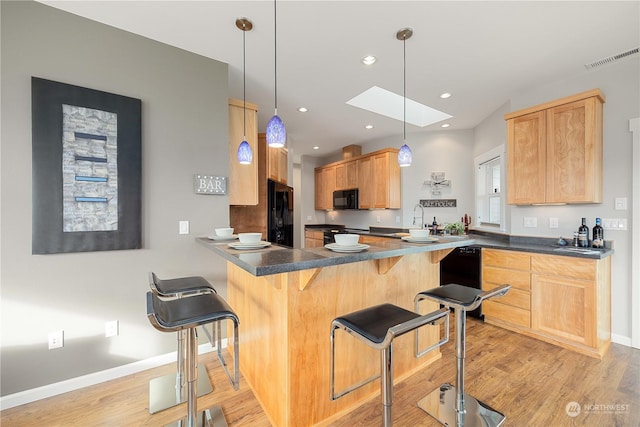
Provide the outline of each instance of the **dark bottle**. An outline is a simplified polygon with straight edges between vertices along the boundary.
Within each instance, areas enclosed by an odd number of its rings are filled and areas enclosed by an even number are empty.
[[[436,219],[436,217],[434,217],[433,222],[431,226],[432,231],[432,235],[435,236],[437,235],[437,229],[438,225]]]
[[[592,247],[595,248],[603,248],[604,246],[604,241],[603,228],[601,225],[601,218],[596,218],[596,224],[593,228],[592,241]]]
[[[579,228],[578,231],[578,246],[581,247],[588,247],[589,245],[588,241],[589,229],[586,224],[586,218],[582,218],[582,223]]]

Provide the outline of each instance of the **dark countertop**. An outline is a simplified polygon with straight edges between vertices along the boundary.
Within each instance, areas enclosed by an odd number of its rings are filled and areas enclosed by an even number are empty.
[[[433,251],[471,245],[475,240],[468,238],[440,238],[438,242],[428,243],[407,243],[399,239],[390,239],[386,241],[373,244],[365,251],[356,253],[336,253],[323,247],[303,249],[293,249],[273,244],[268,248],[256,250],[238,250],[228,247],[227,242],[214,241],[205,237],[197,237],[197,242],[252,274],[256,276],[261,276],[337,265],[355,262],[386,258],[424,252]]]
[[[601,259],[610,256],[614,253],[611,240],[605,242],[606,249],[582,248],[575,248],[568,246],[560,247],[557,243],[557,238],[536,237],[526,236],[512,236],[504,234],[472,230],[470,230],[470,235],[464,236],[474,240],[473,245],[488,248],[500,249],[566,256],[593,259]],[[333,229],[343,229],[355,234],[368,235],[399,239],[401,237],[394,233],[409,231],[408,229],[380,227],[373,227],[369,230],[350,228],[346,228],[342,225],[330,224],[320,224],[316,225],[306,225],[305,228],[326,230]],[[448,239],[462,238],[453,236]],[[570,243],[570,239],[566,238],[565,240]]]

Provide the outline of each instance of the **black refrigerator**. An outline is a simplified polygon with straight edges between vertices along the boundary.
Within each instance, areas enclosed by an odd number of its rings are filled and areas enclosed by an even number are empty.
[[[268,241],[274,243],[290,247],[293,247],[293,188],[281,183],[270,180],[268,180],[267,191],[267,233]]]

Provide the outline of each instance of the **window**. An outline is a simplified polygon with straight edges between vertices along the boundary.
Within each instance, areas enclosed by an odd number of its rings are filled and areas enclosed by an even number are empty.
[[[504,146],[501,146],[483,155],[479,156],[475,159],[476,173],[476,214],[477,222],[476,227],[497,228],[504,231],[504,195],[503,197]]]

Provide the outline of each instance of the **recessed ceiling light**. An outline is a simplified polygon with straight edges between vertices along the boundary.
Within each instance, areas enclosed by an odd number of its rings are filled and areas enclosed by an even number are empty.
[[[314,151],[315,150],[317,150],[321,147],[317,146],[313,146]]]
[[[362,63],[365,65],[371,65],[376,62],[376,58],[375,56],[367,55],[369,56],[365,56],[362,60]]]
[[[402,96],[376,86],[373,86],[365,91],[346,102],[349,105],[402,121],[404,120],[404,116],[403,105],[406,99]],[[407,98],[406,101],[406,122],[416,126],[423,127],[451,118],[452,116]]]
[[[450,124],[446,123],[445,123],[441,125],[442,128],[446,128],[450,127]]]
[[[366,125],[365,124],[365,129],[369,130],[374,128],[374,126],[370,124]]]
[[[451,93],[447,92],[443,93],[440,96],[441,99],[446,99],[452,96]]]
[[[305,107],[299,107],[298,110],[300,112],[306,112],[309,110]]]

